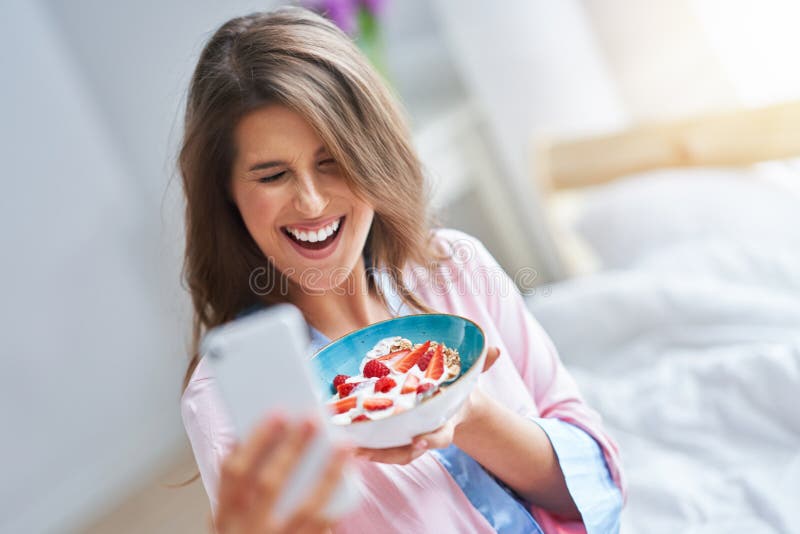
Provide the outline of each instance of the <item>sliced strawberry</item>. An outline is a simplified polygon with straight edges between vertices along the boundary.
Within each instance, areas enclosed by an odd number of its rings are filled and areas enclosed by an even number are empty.
[[[401,390],[401,394],[405,394],[415,392],[420,381],[416,375],[408,375],[408,376]]]
[[[418,394],[424,394],[428,392],[430,390],[435,387],[435,385],[427,382],[422,384],[417,387],[416,392]]]
[[[347,412],[351,409],[356,407],[357,399],[353,395],[352,397],[348,397],[332,403],[328,404],[328,408],[335,414],[339,414]]]
[[[371,420],[364,414],[361,414],[352,419],[351,423],[352,422],[356,422],[367,421]]]
[[[376,358],[377,361],[384,361],[402,357],[411,352],[409,349],[400,349],[402,350],[395,351],[380,357]]]
[[[363,371],[363,376],[369,378],[378,377],[382,377],[388,375],[390,371],[388,367],[382,363],[375,360],[371,360],[365,364]]]
[[[388,408],[393,406],[393,400],[386,398],[368,398],[364,400],[363,406],[365,410],[369,411],[380,410]]]
[[[428,349],[417,362],[417,366],[423,371],[426,370],[430,362],[434,352],[434,349]]]
[[[378,380],[375,384],[374,388],[374,392],[379,392],[386,393],[396,386],[396,381],[386,375]]]
[[[341,383],[337,388],[338,393],[340,398],[344,398],[348,396],[356,386],[358,384],[350,383]]]
[[[443,345],[437,345],[429,365],[425,373],[425,377],[433,380],[437,380],[444,374],[443,349]]]
[[[393,365],[394,370],[401,373],[405,373],[414,366],[422,355],[427,351],[430,346],[430,341],[426,341],[423,345],[412,351]]]

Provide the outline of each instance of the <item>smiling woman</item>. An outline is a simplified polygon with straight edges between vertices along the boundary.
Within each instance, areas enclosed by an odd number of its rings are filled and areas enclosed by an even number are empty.
[[[617,528],[622,486],[616,447],[604,432],[598,416],[585,405],[545,334],[530,314],[511,281],[478,240],[457,231],[430,228],[425,182],[397,102],[349,38],[327,20],[299,7],[232,19],[213,35],[200,56],[190,87],[180,165],[186,199],[186,250],[184,273],[194,304],[193,347],[181,402],[182,415],[211,505],[214,529],[219,533],[346,532],[610,532]],[[204,332],[258,307],[289,301],[300,309],[317,348],[329,340],[392,317],[424,311],[464,315],[486,332],[486,360],[478,386],[471,390],[458,412],[434,430],[414,437],[411,445],[337,452],[303,505],[279,523],[272,508],[313,434],[313,425],[272,414],[263,426],[240,444],[207,362],[196,350]],[[336,523],[322,514],[347,462],[357,465],[363,484],[360,507]],[[487,282],[499,276],[509,291],[494,292]],[[284,358],[264,347],[264,358]]]
[[[252,111],[241,119],[235,129],[234,140],[237,151],[232,170],[232,197],[249,233],[274,267],[284,273],[291,273],[289,279],[299,283],[307,269],[314,269],[320,273],[315,287],[289,286],[297,291],[324,291],[341,285],[341,265],[350,270],[358,267],[374,215],[373,207],[353,192],[336,161],[331,156],[314,130],[301,115],[280,104],[270,104]]]

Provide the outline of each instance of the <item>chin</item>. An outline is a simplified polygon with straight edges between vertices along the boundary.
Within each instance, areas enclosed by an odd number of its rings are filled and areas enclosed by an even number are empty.
[[[307,294],[318,294],[332,292],[343,295],[356,288],[351,275],[357,262],[362,258],[357,254],[352,261],[345,264],[339,263],[329,266],[324,266],[309,264],[292,268],[293,272],[290,279],[299,289]]]

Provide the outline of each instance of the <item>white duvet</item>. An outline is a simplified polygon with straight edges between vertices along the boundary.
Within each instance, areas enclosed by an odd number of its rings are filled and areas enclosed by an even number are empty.
[[[777,243],[700,239],[686,240],[638,259],[635,265],[553,285],[548,296],[536,295],[529,298],[530,308],[552,338],[588,402],[602,414],[609,430],[620,444],[629,493],[623,520],[623,533],[800,533],[800,360],[800,250],[785,249]]]

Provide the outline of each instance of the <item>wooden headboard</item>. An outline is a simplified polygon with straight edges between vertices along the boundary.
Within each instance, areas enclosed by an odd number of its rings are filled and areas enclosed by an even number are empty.
[[[534,143],[534,177],[537,186],[545,192],[601,184],[629,174],[662,168],[709,166],[741,166],[768,160],[780,159],[800,156],[800,100],[767,107],[703,116],[687,120],[641,125],[621,132],[579,139],[557,141],[537,138]]]
[[[639,125],[620,132],[577,139],[535,139],[532,153],[534,186],[539,190],[550,239],[556,249],[550,254],[556,257],[559,271],[550,274],[555,280],[594,271],[600,266],[590,248],[570,228],[583,203],[581,188],[603,184],[631,174],[665,168],[714,166],[721,167],[747,166],[762,161],[800,157],[800,100],[769,107],[696,117],[688,120]]]

